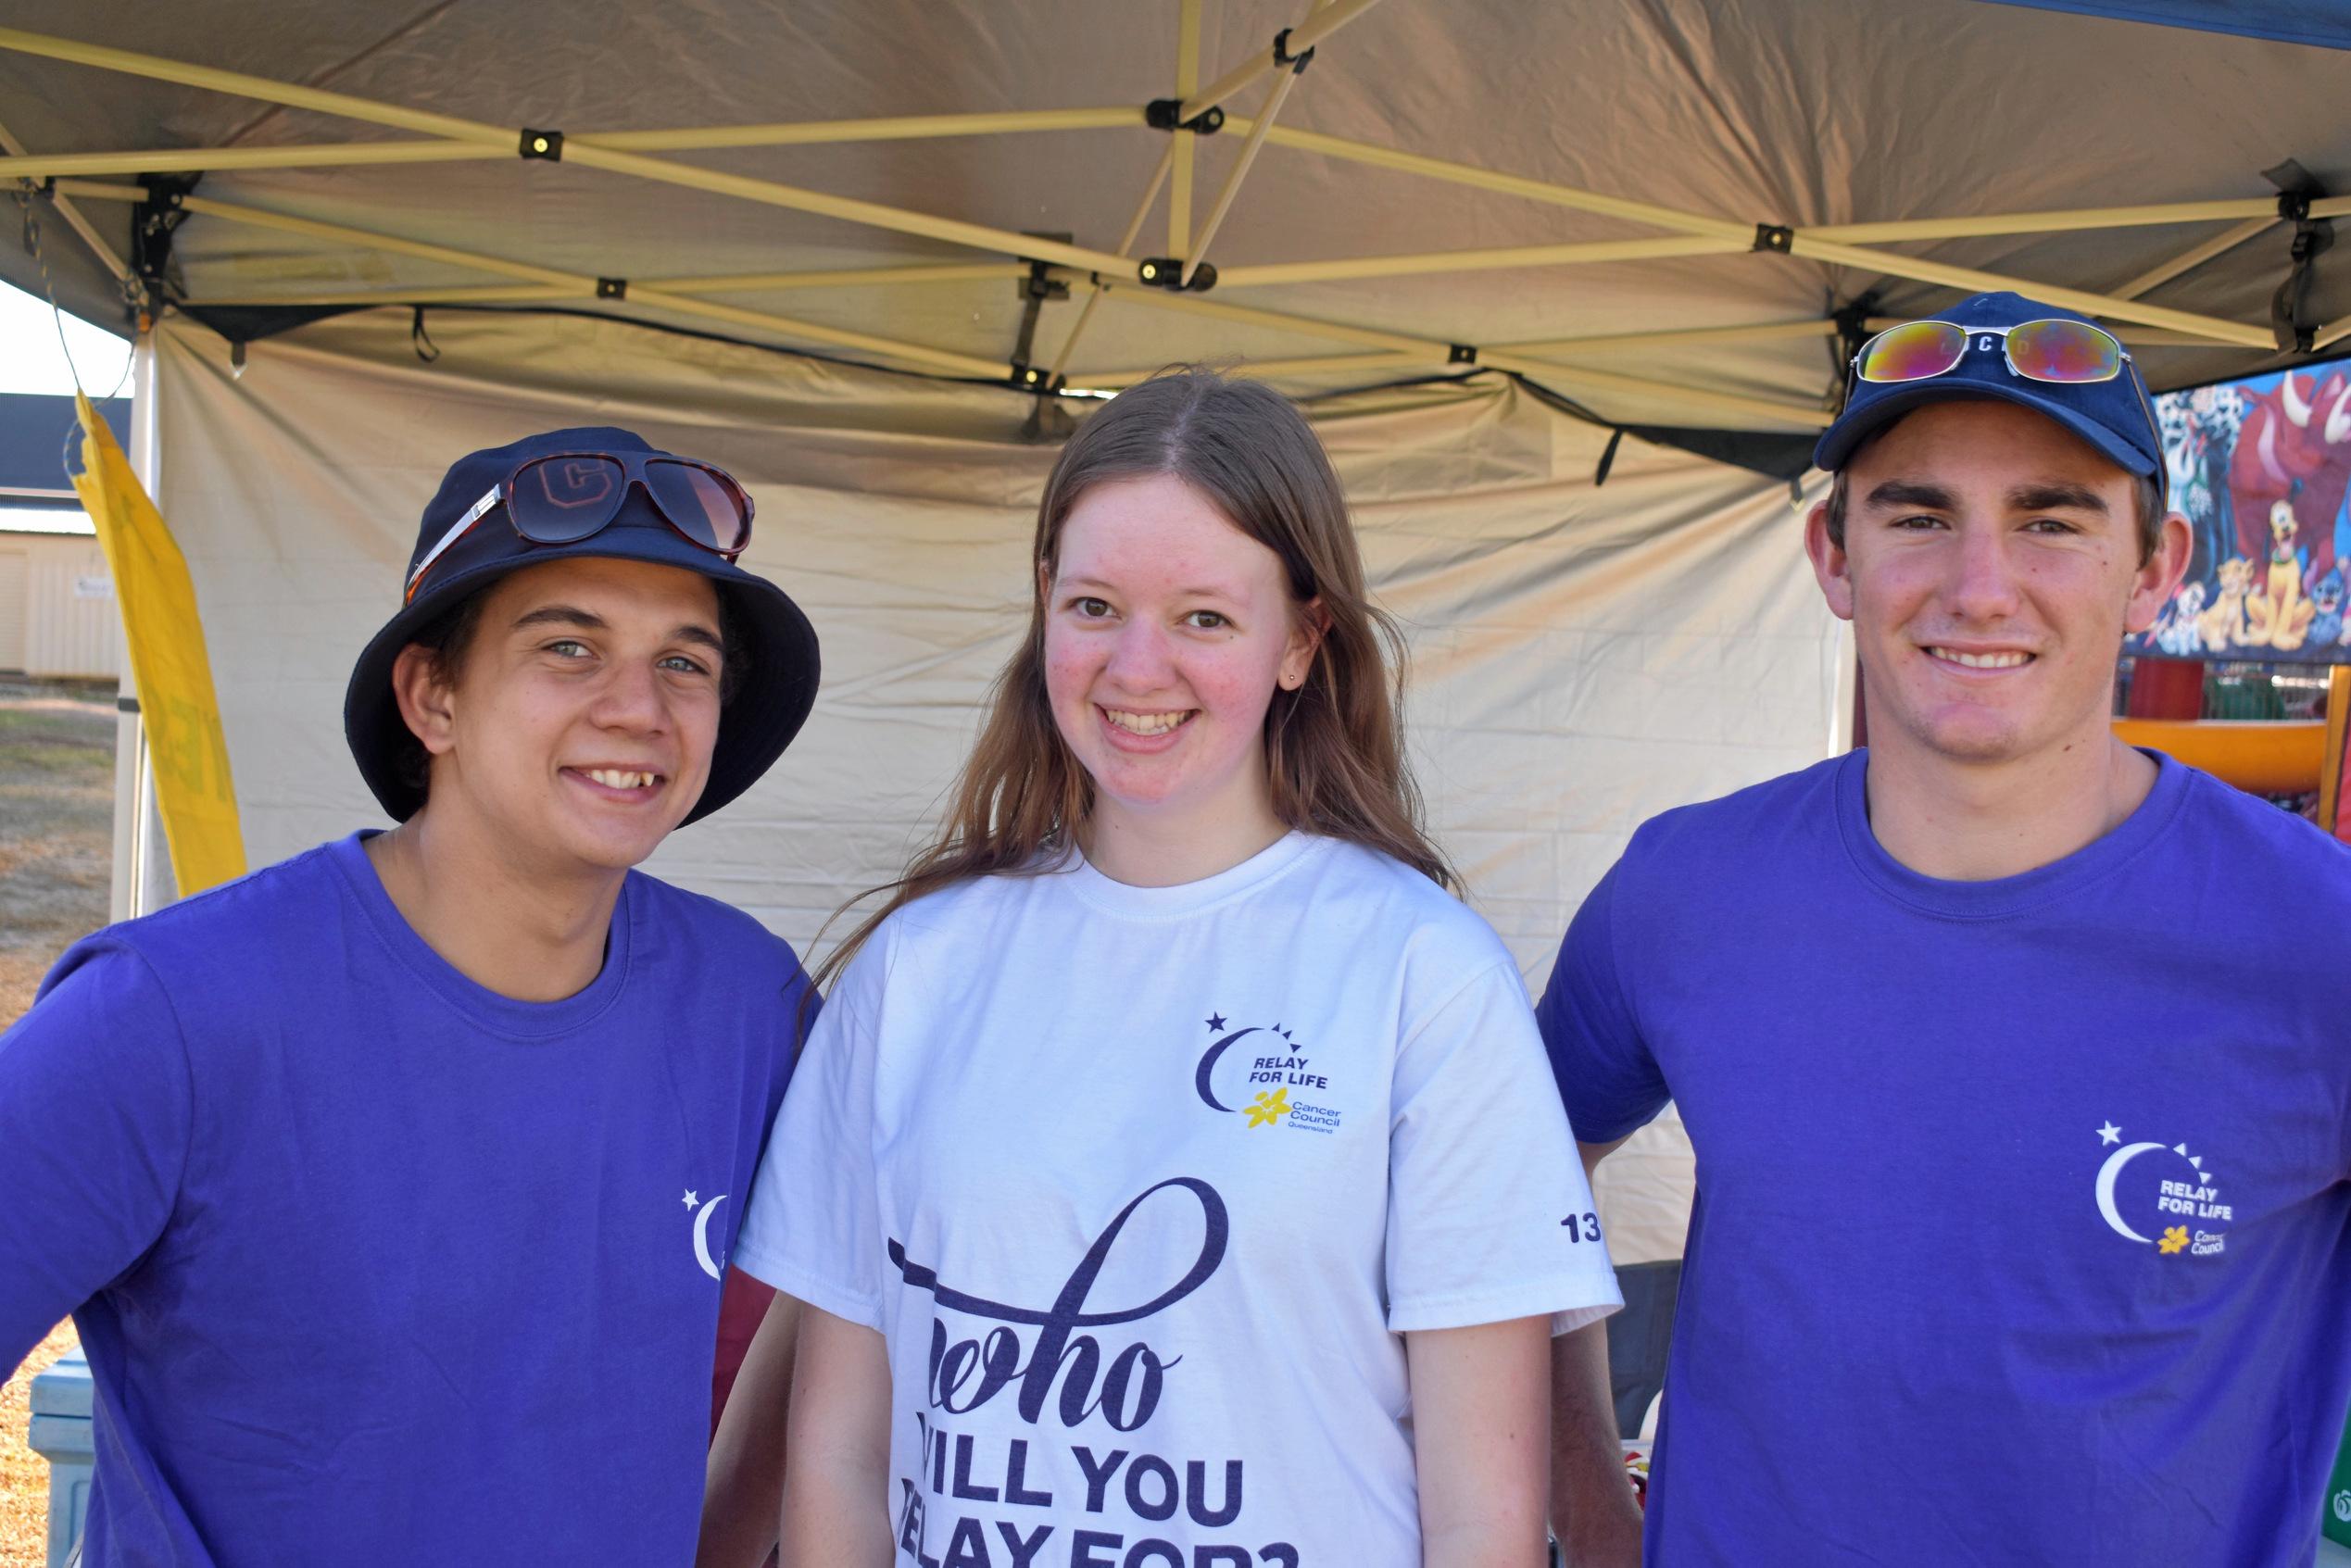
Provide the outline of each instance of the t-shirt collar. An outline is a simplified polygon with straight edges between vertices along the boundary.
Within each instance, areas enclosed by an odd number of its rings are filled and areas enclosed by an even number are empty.
[[[329,846],[330,857],[367,920],[384,943],[392,957],[423,986],[484,1030],[525,1042],[567,1035],[589,1023],[617,1001],[626,980],[632,947],[633,872],[624,882],[610,921],[603,965],[596,978],[577,994],[551,1002],[521,1001],[484,987],[451,965],[413,930],[390,898],[364,848],[365,840],[375,835],[375,830],[360,830]]]
[[[1068,888],[1092,906],[1109,913],[1135,919],[1181,918],[1251,891],[1290,870],[1312,853],[1332,842],[1294,829],[1246,860],[1202,879],[1171,886],[1142,887],[1115,881],[1096,869],[1073,844],[1050,875],[1066,876]]]
[[[1836,814],[1840,834],[1858,873],[1888,897],[1924,913],[1962,920],[1995,919],[2021,913],[2064,898],[2118,872],[2151,846],[2172,824],[2187,797],[2187,771],[2163,753],[2144,752],[2158,765],[2157,780],[2147,797],[2122,823],[2069,856],[2018,875],[1984,881],[1954,881],[1927,876],[1901,863],[1882,847],[1869,823],[1866,790],[1867,749],[1842,758],[1835,780]]]

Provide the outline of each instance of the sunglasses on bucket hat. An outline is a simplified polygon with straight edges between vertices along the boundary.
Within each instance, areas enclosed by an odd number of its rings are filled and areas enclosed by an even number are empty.
[[[644,452],[575,451],[539,455],[524,461],[484,494],[417,560],[404,587],[404,602],[412,602],[430,568],[493,509],[503,505],[513,531],[528,545],[556,546],[578,543],[609,527],[621,513],[632,485],[643,488],[653,508],[672,531],[689,543],[732,563],[748,545],[755,508],[750,496],[730,474],[713,465]]]

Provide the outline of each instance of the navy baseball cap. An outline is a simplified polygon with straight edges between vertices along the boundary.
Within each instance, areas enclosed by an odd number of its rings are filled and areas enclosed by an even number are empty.
[[[1921,380],[1892,383],[1867,382],[1854,375],[1847,406],[1817,442],[1814,465],[1830,472],[1842,468],[1866,438],[1924,404],[1954,397],[1987,397],[2011,402],[2050,418],[2126,470],[2163,481],[2167,474],[2151,402],[2134,362],[2125,354],[2118,375],[2099,383],[2048,383],[2021,377],[2009,368],[1999,334],[1972,336],[1957,364],[1944,373]],[[2098,325],[2078,312],[2041,304],[2008,291],[1976,295],[1926,320],[1947,321],[1965,328],[2011,328],[2032,320],[2065,320]]]
[[[815,632],[797,605],[775,584],[679,534],[654,507],[642,484],[628,483],[619,511],[604,528],[573,542],[547,546],[526,541],[505,516],[502,504],[479,513],[479,503],[522,464],[536,457],[584,452],[667,457],[634,433],[606,426],[553,431],[466,456],[451,467],[423,515],[404,584],[414,579],[417,592],[361,650],[346,694],[346,736],[364,780],[388,814],[404,822],[424,805],[425,790],[404,776],[401,762],[411,736],[392,693],[392,668],[402,648],[435,619],[518,568],[578,557],[638,560],[692,571],[713,581],[740,648],[741,680],[723,708],[705,791],[684,821],[690,823],[722,808],[755,782],[787,746],[812,708],[820,672]],[[471,515],[473,525],[448,538]]]

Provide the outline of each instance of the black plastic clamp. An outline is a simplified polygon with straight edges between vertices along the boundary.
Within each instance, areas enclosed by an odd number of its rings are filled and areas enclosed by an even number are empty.
[[[1179,129],[1201,134],[1213,134],[1222,129],[1226,117],[1222,107],[1212,107],[1187,121],[1178,120],[1183,100],[1175,98],[1150,100],[1145,107],[1147,124],[1153,129],[1171,132]]]
[[[613,277],[598,277],[596,282],[596,298],[609,300],[625,300],[629,285],[627,279]]]
[[[1475,345],[1456,343],[1449,345],[1448,363],[1454,365],[1477,365],[1479,352]]]
[[[1792,253],[1794,230],[1789,226],[1757,223],[1752,251],[1788,254]]]
[[[1213,265],[1203,262],[1194,268],[1188,283],[1184,281],[1185,263],[1175,257],[1148,257],[1138,263],[1137,281],[1146,285],[1176,292],[1206,292],[1214,286],[1218,273]]]
[[[2313,190],[2306,188],[2282,192],[2277,200],[2277,213],[2282,220],[2299,223],[2307,220],[2314,196]]]
[[[1276,69],[1288,68],[1295,74],[1301,74],[1314,56],[1315,50],[1312,45],[1297,56],[1289,55],[1287,44],[1292,30],[1286,27],[1276,34],[1273,44],[1273,63]]]
[[[519,134],[519,152],[521,158],[530,160],[561,161],[564,133],[559,131],[525,128]]]
[[[1069,298],[1069,285],[1066,281],[1054,276],[1051,270],[1054,264],[1031,258],[1026,260],[1029,270],[1020,285],[1022,298],[1039,301],[1061,301]],[[1068,242],[1068,236],[1051,236]]]
[[[1016,389],[1043,395],[1057,392],[1063,383],[1063,379],[1051,377],[1049,370],[1015,360],[1012,362],[1008,383]]]

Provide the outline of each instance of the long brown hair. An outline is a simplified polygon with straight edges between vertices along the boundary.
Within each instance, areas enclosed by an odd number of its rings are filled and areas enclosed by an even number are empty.
[[[1274,813],[1288,826],[1353,842],[1393,857],[1452,889],[1458,877],[1422,828],[1422,804],[1401,744],[1404,648],[1393,620],[1371,602],[1342,492],[1322,445],[1299,410],[1267,386],[1183,366],[1135,384],[1090,417],[1067,442],[1046,483],[1038,512],[1028,633],[994,685],[988,720],[957,782],[940,835],[912,859],[901,878],[852,898],[889,896],[817,970],[817,983],[827,987],[886,917],[907,903],[967,878],[1047,870],[1046,847],[1064,843],[1092,806],[1092,784],[1057,731],[1045,678],[1046,583],[1057,570],[1060,533],[1081,495],[1100,483],[1165,474],[1180,479],[1211,501],[1235,527],[1281,558],[1295,608],[1318,600],[1328,624],[1299,690],[1275,689],[1264,733]]]

